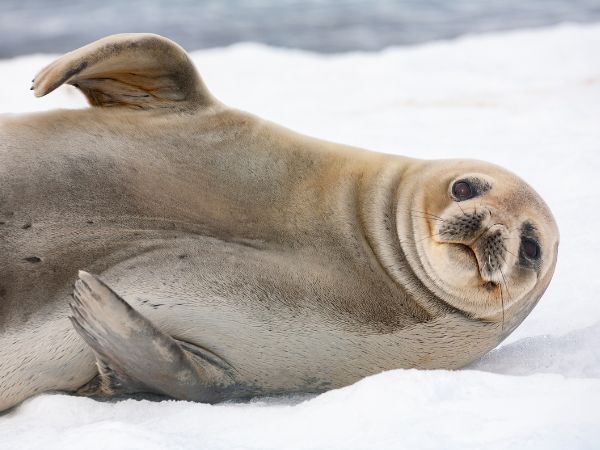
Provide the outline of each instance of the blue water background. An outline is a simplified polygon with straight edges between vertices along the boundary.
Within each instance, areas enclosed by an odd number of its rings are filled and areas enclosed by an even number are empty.
[[[565,22],[587,22],[600,21],[600,0],[373,0],[315,0],[309,1],[281,0],[211,0],[203,1],[181,0],[134,0],[126,1],[104,0],[0,0],[0,58],[39,52],[61,53],[106,35],[121,32],[155,32],[172,38],[189,50],[223,46],[242,41],[253,41],[281,47],[298,48],[321,52],[339,52],[357,50],[375,50],[394,45],[404,45],[455,37],[465,34],[520,28],[530,28]]]

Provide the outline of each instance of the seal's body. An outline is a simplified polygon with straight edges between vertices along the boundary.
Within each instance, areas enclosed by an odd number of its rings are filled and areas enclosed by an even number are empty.
[[[65,56],[35,77],[35,94],[44,95],[65,82],[79,87],[97,108],[80,111],[60,111],[0,119],[0,411],[40,391],[63,390],[98,395],[149,392],[193,400],[212,401],[261,394],[320,391],[348,384],[364,376],[393,368],[458,368],[481,356],[517,326],[536,303],[551,279],[559,236],[553,218],[537,194],[515,176],[495,166],[475,161],[424,161],[374,153],[309,138],[218,103],[206,90],[184,52],[169,40],[151,35],[123,35],[108,38]],[[69,306],[73,283],[82,268],[101,277],[82,272]]]

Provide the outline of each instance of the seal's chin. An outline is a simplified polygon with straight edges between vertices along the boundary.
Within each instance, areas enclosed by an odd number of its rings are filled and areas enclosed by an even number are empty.
[[[480,264],[481,258],[476,255],[476,250],[467,245],[460,243],[452,243],[429,240],[430,242],[417,246],[417,248],[424,272],[423,277],[428,280],[436,294],[447,303],[471,316],[482,318],[496,315],[501,304],[501,292],[500,283],[486,275],[484,268]]]
[[[489,291],[498,287],[498,280],[495,279],[486,268],[485,257],[484,255],[477,255],[477,250],[466,244],[449,242],[448,243],[440,242],[440,244],[444,244],[448,246],[448,253],[452,255],[449,257],[462,266],[467,266],[470,264],[477,268],[481,286]]]
[[[441,246],[440,249],[446,251],[448,262],[451,264],[455,263],[464,270],[469,271],[470,268],[475,268],[479,269],[478,260],[473,250],[467,245],[460,243],[453,243],[437,242],[436,240],[436,244]]]
[[[483,257],[477,255],[476,250],[468,245],[460,243],[444,242],[434,241],[428,245],[426,251],[434,257],[429,262],[436,273],[448,283],[462,289],[483,286],[489,286],[496,283],[485,270],[485,266],[481,264]]]

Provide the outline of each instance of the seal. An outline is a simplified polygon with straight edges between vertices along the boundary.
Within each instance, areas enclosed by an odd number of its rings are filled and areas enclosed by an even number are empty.
[[[185,51],[164,37],[146,34],[113,35],[65,55],[40,72],[32,84],[36,96],[44,96],[65,83],[77,87],[95,107],[2,117],[0,128],[0,410],[4,410],[39,392],[57,390],[95,396],[110,396],[146,393],[206,402],[268,394],[321,391],[349,384],[365,376],[394,368],[460,368],[492,349],[524,319],[547,289],[555,267],[559,236],[553,215],[538,194],[517,176],[492,164],[468,160],[427,161],[371,152],[307,137],[218,102],[206,89]]]

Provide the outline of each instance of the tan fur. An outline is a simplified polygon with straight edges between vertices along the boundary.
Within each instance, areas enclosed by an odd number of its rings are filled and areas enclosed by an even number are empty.
[[[533,190],[517,177],[494,165],[471,161],[423,161],[375,153],[309,138],[219,103],[207,92],[183,50],[163,38],[146,35],[119,35],[70,53],[40,73],[34,84],[36,95],[45,95],[64,81],[80,87],[95,106],[117,106],[79,111],[62,111],[1,118],[0,128],[0,411],[44,390],[76,390],[96,374],[92,352],[69,326],[67,300],[79,268],[98,274],[128,302],[169,335],[202,346],[234,366],[239,381],[259,387],[263,393],[317,391],[342,386],[370,374],[393,368],[458,368],[488,352],[526,316],[549,284],[556,258],[558,231],[549,210]],[[461,207],[485,207],[494,210],[494,219],[508,230],[526,219],[535,222],[542,240],[544,258],[538,276],[519,268],[514,260],[507,263],[507,293],[486,291],[476,265],[465,257],[452,264],[453,244],[436,240],[433,216],[448,217],[459,211],[448,195],[449,182],[465,173],[478,173],[492,180],[494,188],[486,196]],[[137,98],[138,93],[158,90],[164,94]]]

